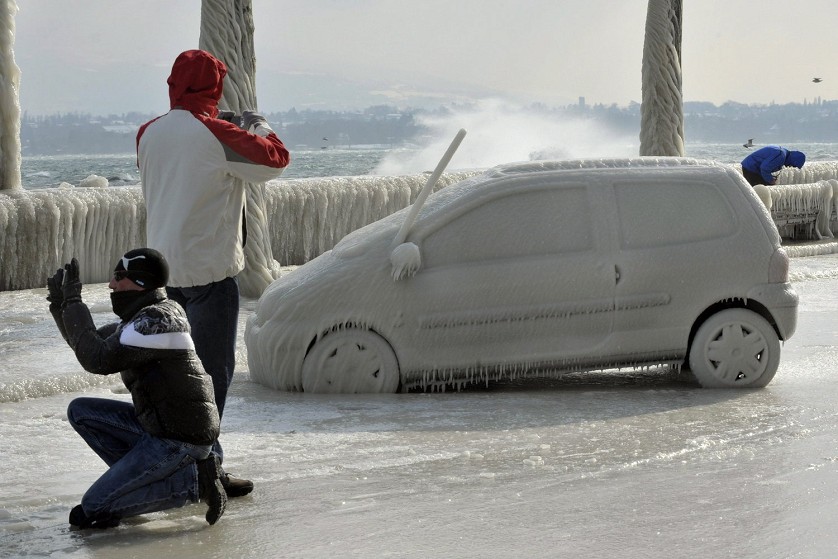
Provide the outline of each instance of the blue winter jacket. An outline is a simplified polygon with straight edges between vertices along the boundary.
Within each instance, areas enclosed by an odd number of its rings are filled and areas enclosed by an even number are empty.
[[[775,179],[773,173],[780,171],[785,165],[789,150],[775,145],[769,145],[754,151],[741,162],[742,168],[761,176],[767,185],[773,184]]]

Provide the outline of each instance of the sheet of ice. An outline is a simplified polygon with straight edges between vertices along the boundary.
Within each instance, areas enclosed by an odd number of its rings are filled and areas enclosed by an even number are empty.
[[[3,556],[101,557],[236,557],[244,553],[253,559],[343,557],[555,557],[558,550],[567,557],[667,558],[678,556],[761,558],[768,557],[830,557],[838,542],[829,520],[838,514],[835,495],[838,463],[835,447],[838,347],[834,318],[838,308],[838,255],[793,259],[791,275],[802,301],[798,334],[786,344],[780,372],[768,389],[736,392],[700,390],[670,372],[648,371],[631,376],[602,374],[526,383],[512,383],[458,393],[373,396],[326,396],[272,391],[249,381],[240,339],[238,366],[225,416],[226,469],[255,480],[253,495],[232,501],[220,522],[211,528],[204,522],[202,505],[132,519],[115,530],[68,532],[66,514],[105,467],[66,423],[65,408],[72,398],[85,395],[127,399],[117,383],[31,391],[25,399],[0,402],[0,436],[4,466],[4,496],[0,503],[0,550]],[[46,375],[83,375],[46,315],[44,289],[0,293],[0,358],[3,384]],[[95,305],[98,325],[113,318],[106,309],[107,289],[102,284],[85,287],[84,298]],[[253,312],[254,301],[243,301],[242,321]]]

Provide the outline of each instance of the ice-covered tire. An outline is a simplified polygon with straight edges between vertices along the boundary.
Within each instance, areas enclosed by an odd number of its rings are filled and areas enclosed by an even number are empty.
[[[767,321],[757,313],[745,309],[738,308],[723,310],[708,318],[697,331],[689,353],[689,366],[696,379],[703,388],[747,388],[764,387],[772,380],[778,368],[780,357],[780,346],[777,333]]]
[[[388,342],[376,333],[368,330],[350,328],[330,332],[316,342],[303,362],[302,375],[302,384],[304,392],[325,393],[392,393],[397,391],[400,378],[398,362],[396,356]]]

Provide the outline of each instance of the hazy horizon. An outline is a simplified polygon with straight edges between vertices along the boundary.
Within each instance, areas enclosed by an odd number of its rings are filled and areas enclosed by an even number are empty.
[[[437,105],[400,105],[383,102],[350,108],[328,107],[291,107],[284,109],[273,109],[266,107],[261,111],[265,114],[278,113],[285,113],[292,110],[299,111],[312,111],[357,113],[380,106],[392,106],[402,112],[420,111],[425,112],[432,112],[438,109],[454,109],[462,111],[469,111],[475,108],[488,105],[494,106],[499,110],[509,110],[520,111],[537,107],[551,109],[560,109],[567,108],[577,105],[579,101],[562,105],[547,105],[536,102],[525,105],[497,98],[475,98],[452,103],[445,103],[441,102]],[[47,113],[34,113],[21,106],[21,113],[30,118],[36,118],[72,114],[89,115],[93,117],[109,117],[132,113],[136,113],[144,115],[159,114],[165,112],[167,108],[146,111],[137,109],[130,109],[107,113],[78,110],[62,111],[55,111]],[[748,103],[732,99],[720,104],[702,100],[683,100],[684,105],[695,103],[710,103],[718,108],[728,103],[743,105],[750,107],[762,107],[822,103],[832,103],[838,101],[838,99],[822,99],[815,98],[799,102],[791,101],[784,103]],[[628,109],[634,101],[622,105],[615,102],[590,103],[585,100],[586,107],[600,106],[609,107],[615,106],[619,109]]]

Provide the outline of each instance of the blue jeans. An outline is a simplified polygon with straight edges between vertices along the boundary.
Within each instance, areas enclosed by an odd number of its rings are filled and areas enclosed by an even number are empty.
[[[223,280],[200,286],[188,287],[166,287],[168,297],[178,303],[185,309],[198,356],[213,382],[215,400],[219,415],[223,416],[227,393],[234,375],[237,331],[240,298],[237,278],[226,278]],[[213,447],[216,454],[223,460],[223,450],[217,440]]]
[[[155,437],[144,431],[138,422],[132,403],[106,399],[83,397],[70,402],[67,413],[69,422],[109,468],[85,493],[81,502],[85,515],[92,519],[123,518],[182,506],[199,501],[198,474],[195,462],[209,457],[211,446],[194,445],[180,441]]]

